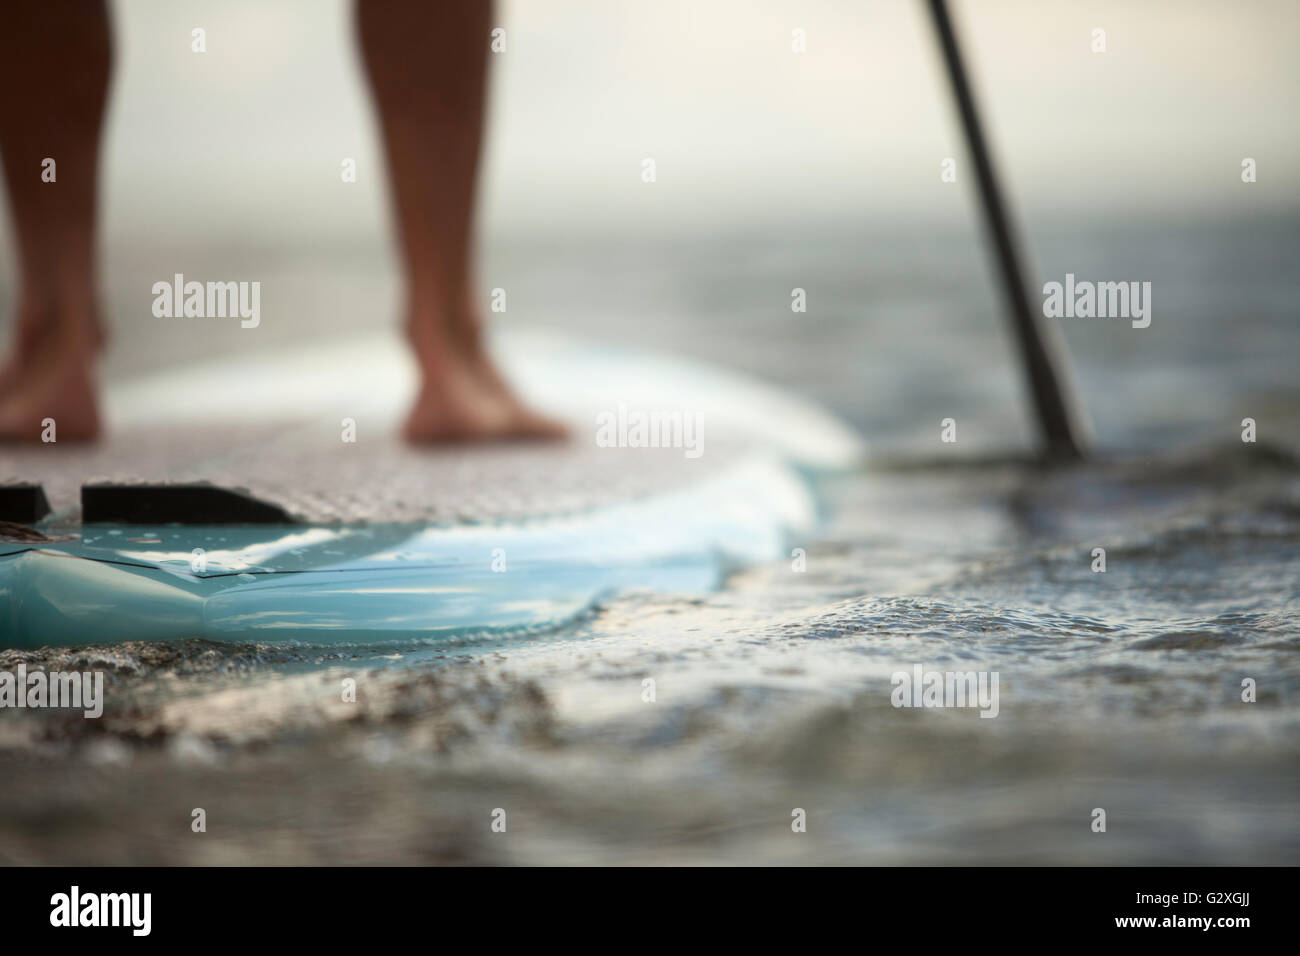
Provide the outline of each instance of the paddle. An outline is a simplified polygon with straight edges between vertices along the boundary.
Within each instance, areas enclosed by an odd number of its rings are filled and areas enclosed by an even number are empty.
[[[985,221],[997,252],[1002,284],[1009,305],[1012,326],[1036,410],[1045,456],[1055,460],[1077,460],[1084,456],[1088,429],[1082,408],[1070,387],[1068,358],[1056,327],[1044,321],[1039,311],[1031,306],[1031,297],[1023,278],[1016,242],[981,129],[978,113],[950,20],[945,0],[929,0],[929,7],[942,50],[976,174]]]

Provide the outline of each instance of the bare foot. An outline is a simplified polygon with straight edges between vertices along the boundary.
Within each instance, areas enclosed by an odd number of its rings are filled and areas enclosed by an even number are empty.
[[[59,331],[26,339],[6,366],[0,392],[0,442],[36,442],[49,440],[77,442],[97,439],[101,427],[93,371],[96,349],[84,335],[65,336]]]
[[[568,430],[560,423],[532,410],[519,399],[505,382],[476,336],[450,337],[441,330],[445,326],[417,321],[409,325],[410,336],[421,372],[421,385],[402,432],[408,441],[420,443],[478,441],[508,439],[562,440]]]

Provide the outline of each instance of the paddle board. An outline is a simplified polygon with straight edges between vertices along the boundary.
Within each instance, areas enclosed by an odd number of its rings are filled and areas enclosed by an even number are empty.
[[[782,558],[814,532],[818,519],[817,476],[855,466],[865,454],[862,443],[833,417],[804,400],[741,375],[685,359],[537,333],[498,334],[493,348],[526,399],[571,423],[569,442],[412,448],[395,437],[396,425],[415,385],[414,369],[401,342],[381,334],[278,353],[235,356],[166,370],[112,387],[106,397],[107,436],[95,445],[38,445],[0,450],[0,479],[16,491],[3,497],[30,520],[43,501],[49,513],[30,524],[0,525],[0,647],[23,647],[187,638],[328,644],[397,642],[557,626],[609,595],[633,588],[692,594],[716,587],[733,567]]]

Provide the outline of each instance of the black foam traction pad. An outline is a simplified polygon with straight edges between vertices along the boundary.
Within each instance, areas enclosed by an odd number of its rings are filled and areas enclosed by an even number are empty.
[[[29,525],[40,520],[50,513],[50,507],[44,491],[41,485],[26,483],[0,484],[0,521]]]
[[[260,500],[240,489],[232,489],[204,483],[133,484],[115,483],[84,484],[81,490],[82,522],[88,523],[159,524],[176,523],[198,525],[291,523],[292,519],[281,507]]]

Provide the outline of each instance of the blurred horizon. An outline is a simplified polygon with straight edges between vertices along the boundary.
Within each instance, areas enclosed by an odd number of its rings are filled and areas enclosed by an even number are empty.
[[[905,0],[863,5],[825,0],[641,4],[556,0],[545,4],[499,3],[495,20],[506,29],[506,51],[490,57],[490,106],[480,201],[484,241],[551,234],[698,235],[793,223],[887,229],[906,223],[961,224],[972,216],[966,158],[923,1]],[[1007,191],[1025,219],[1184,214],[1189,206],[1211,220],[1243,209],[1300,211],[1300,124],[1281,121],[1300,114],[1299,5],[1283,2],[1042,3],[1010,0],[997,4],[953,3],[954,14]],[[116,60],[103,155],[102,232],[105,243],[262,243],[386,241],[386,174],[352,33],[351,2],[139,0],[112,4]],[[1258,160],[1258,181],[1242,194],[1241,158]],[[641,183],[639,165],[646,156],[656,160],[657,182]],[[940,161],[956,159],[958,183],[940,183]],[[345,156],[357,161],[357,183],[344,184],[339,174]],[[207,53],[190,52],[192,28],[207,32]],[[1106,29],[1106,53],[1090,52],[1092,28]],[[790,51],[794,28],[805,30],[807,53]],[[431,54],[462,37],[430,37]]]

